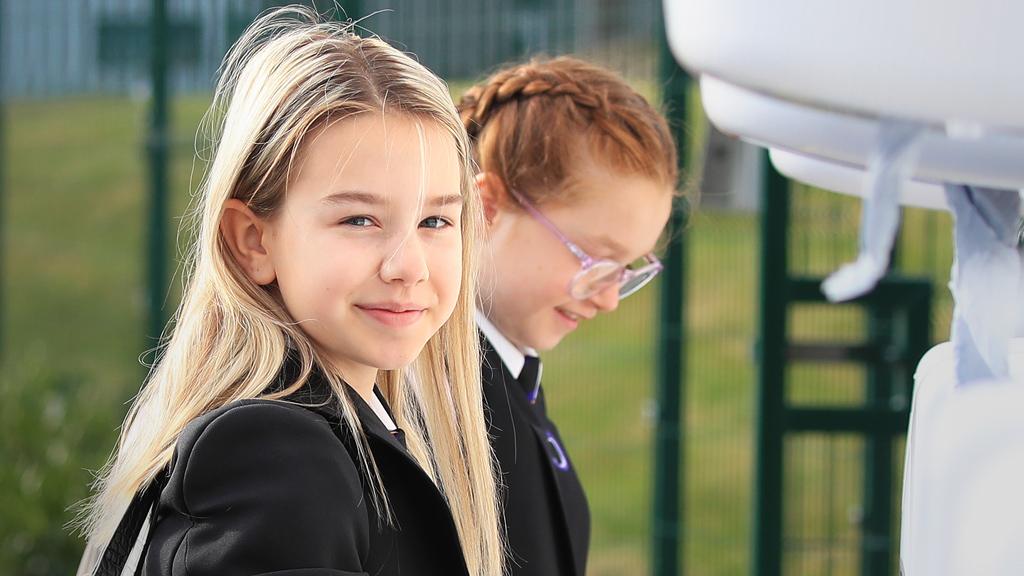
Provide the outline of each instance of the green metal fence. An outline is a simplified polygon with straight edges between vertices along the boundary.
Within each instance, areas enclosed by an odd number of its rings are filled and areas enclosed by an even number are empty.
[[[948,334],[951,303],[945,286],[952,257],[951,248],[934,239],[948,237],[950,221],[945,213],[906,209],[894,264],[895,284],[882,289],[887,298],[840,306],[822,303],[817,281],[856,256],[860,200],[789,183],[762,162],[760,209],[753,211],[723,209],[718,206],[746,206],[749,202],[713,198],[694,212],[688,233],[686,425],[685,434],[685,574],[895,574],[903,451],[902,433],[910,396],[910,375],[920,351]],[[696,141],[703,141],[707,127],[697,119],[690,126]]]
[[[912,277],[897,268],[871,294],[845,305],[826,305],[819,287],[824,275],[855,256],[858,201],[793,185],[767,167],[762,221],[762,307],[759,333],[760,369],[758,381],[757,470],[753,558],[757,574],[898,574],[898,534],[903,440],[908,424],[914,366],[932,342],[933,293],[940,277],[933,265],[927,276],[918,264]],[[899,259],[904,269],[920,262],[916,247],[935,242],[911,226],[904,227],[901,244],[908,250]],[[943,216],[916,212],[907,222],[925,219],[928,228],[937,228]]]
[[[685,525],[682,514],[681,499],[685,483],[685,454],[682,439],[685,387],[686,278],[687,264],[686,223],[689,211],[689,200],[684,197],[675,205],[668,227],[672,232],[663,260],[666,267],[659,296],[658,317],[657,379],[655,396],[656,418],[654,437],[654,460],[652,518],[652,575],[678,575],[683,550]],[[662,103],[669,117],[673,136],[678,145],[680,173],[687,174],[691,168],[690,141],[687,130],[690,88],[690,79],[669,53],[667,39],[662,39]]]

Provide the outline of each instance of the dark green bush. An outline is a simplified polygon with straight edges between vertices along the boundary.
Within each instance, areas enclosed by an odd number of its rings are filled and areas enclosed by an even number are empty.
[[[88,487],[112,447],[116,431],[111,428],[120,416],[112,409],[119,404],[104,399],[105,392],[79,377],[54,371],[41,353],[33,357],[10,360],[0,374],[0,574],[25,576],[73,574],[82,552],[83,540],[68,526],[75,517],[78,505],[88,494]]]

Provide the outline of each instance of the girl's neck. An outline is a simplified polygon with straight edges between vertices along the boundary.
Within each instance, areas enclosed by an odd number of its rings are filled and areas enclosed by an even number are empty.
[[[378,370],[373,367],[335,360],[332,360],[333,367],[343,378],[346,383],[361,396],[365,402],[370,403],[374,395],[373,391],[375,386]]]
[[[375,377],[367,382],[360,382],[346,377],[346,382],[358,393],[363,400],[369,404],[372,404],[372,398],[374,397]]]

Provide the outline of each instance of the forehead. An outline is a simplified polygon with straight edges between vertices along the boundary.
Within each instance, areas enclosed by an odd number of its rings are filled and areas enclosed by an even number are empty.
[[[593,167],[574,176],[573,190],[567,204],[553,204],[551,208],[559,217],[558,223],[565,226],[564,233],[594,249],[600,248],[620,259],[637,257],[652,249],[657,242],[669,218],[672,204],[672,189],[658,180],[640,175],[628,175]]]
[[[453,136],[434,121],[398,114],[362,113],[351,117],[330,122],[308,134],[299,149],[288,179],[289,193],[325,196],[341,188],[362,190],[377,194],[398,195],[406,191],[440,194],[458,193],[462,168]]]

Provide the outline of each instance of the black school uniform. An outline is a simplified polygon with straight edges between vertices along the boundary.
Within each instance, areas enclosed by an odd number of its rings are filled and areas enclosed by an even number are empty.
[[[505,487],[503,502],[510,556],[508,574],[540,576],[584,575],[590,536],[590,516],[585,494],[557,429],[547,416],[543,390],[539,386],[539,365],[529,356],[519,379],[514,377],[491,342],[482,334],[482,376],[487,420],[493,449],[499,462]]]
[[[160,497],[142,574],[184,576],[273,574],[279,576],[412,575],[466,575],[467,570],[452,516],[440,492],[407,451],[400,431],[390,432],[357,393],[350,391],[392,507],[394,526],[380,521],[347,433],[341,429],[340,409],[336,404],[313,409],[278,401],[250,400],[235,402],[201,416],[187,425],[178,441],[168,482]],[[293,400],[309,403],[323,399],[328,392],[326,381],[316,376]]]

